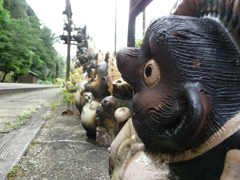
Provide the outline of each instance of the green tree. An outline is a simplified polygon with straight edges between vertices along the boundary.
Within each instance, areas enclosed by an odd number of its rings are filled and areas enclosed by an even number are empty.
[[[41,43],[40,30],[36,28],[34,23],[30,22],[30,18],[19,19],[9,18],[6,22],[4,26],[2,26],[1,31],[4,34],[1,34],[0,39],[2,40],[0,44],[0,71],[2,71],[6,74],[4,76],[11,71],[14,72],[15,76],[18,77],[26,74],[29,72],[32,61],[33,52],[35,48],[34,44]],[[2,78],[2,82],[5,80]]]
[[[28,5],[26,10],[27,16],[28,16],[31,17],[29,16],[37,17],[35,13],[32,8]]]
[[[0,67],[0,71],[4,73],[4,75],[1,81],[4,81],[5,76],[10,72],[13,72],[15,77],[18,77],[27,74],[30,70],[39,75],[38,78],[43,81],[53,82],[56,77],[56,67],[60,67],[60,76],[64,73],[64,69],[63,57],[58,55],[57,51],[52,47],[58,38],[53,34],[49,28],[41,24],[35,13],[27,3],[23,0],[0,0]]]
[[[7,10],[3,8],[3,0],[0,0],[0,26],[4,24],[5,24],[5,20],[6,20],[10,17],[9,12],[8,10],[7,12]]]
[[[57,52],[54,48],[53,46],[57,39],[50,29],[48,27],[44,26],[42,26],[41,30],[41,34],[42,44],[37,46],[34,47],[36,47],[36,51],[34,51],[37,56],[34,59],[31,68],[31,70],[39,75],[38,78],[42,80],[43,81],[53,81],[56,77],[56,66],[60,64],[62,64],[62,58],[59,58],[59,56]]]
[[[4,58],[5,59],[10,58],[11,55],[7,53],[8,50],[12,48],[12,46],[10,40],[9,33],[5,28],[10,16],[9,13],[9,11],[5,10],[2,5],[3,4],[3,0],[0,0],[0,32],[1,30],[0,37],[0,72],[1,70],[1,64]],[[9,71],[7,70],[3,77],[3,81],[4,80],[6,75]]]
[[[25,0],[4,0],[3,7],[9,11],[12,18],[26,18],[28,17],[27,12],[28,5]]]
[[[57,58],[58,60],[59,71],[59,75],[58,78],[65,78],[66,76],[66,68],[65,57],[61,56],[63,55],[58,54]]]

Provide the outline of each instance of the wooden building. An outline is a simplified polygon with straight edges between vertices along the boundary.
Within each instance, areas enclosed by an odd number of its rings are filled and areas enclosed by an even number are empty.
[[[26,75],[18,78],[18,83],[28,83],[37,84],[37,76],[39,76],[31,71],[28,71],[30,72]]]

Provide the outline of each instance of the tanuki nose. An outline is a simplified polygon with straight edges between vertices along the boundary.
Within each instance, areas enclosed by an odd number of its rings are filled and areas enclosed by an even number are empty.
[[[139,74],[138,70],[139,70],[138,58],[140,53],[139,48],[134,47],[123,48],[119,50],[116,57],[117,63],[118,68],[121,74],[123,79],[128,82],[132,87],[135,81],[139,78]]]

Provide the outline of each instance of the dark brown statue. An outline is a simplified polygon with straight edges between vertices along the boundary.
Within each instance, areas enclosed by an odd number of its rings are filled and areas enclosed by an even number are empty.
[[[219,179],[223,172],[226,156],[229,151],[235,149],[240,149],[240,78],[240,58],[239,43],[240,27],[239,15],[240,4],[238,0],[233,1],[201,0],[184,0],[178,2],[172,15],[155,19],[150,23],[140,48],[122,48],[117,55],[117,64],[123,79],[131,85],[134,91],[132,122],[137,134],[145,146],[147,153],[154,155],[156,159],[166,163],[168,167],[166,179],[181,179],[187,180]]]

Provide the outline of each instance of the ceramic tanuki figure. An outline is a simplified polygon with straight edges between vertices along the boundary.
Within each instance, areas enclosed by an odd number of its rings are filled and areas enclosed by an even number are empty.
[[[90,82],[85,84],[85,91],[88,91],[92,93],[95,99],[101,99],[105,97],[106,96],[110,95],[108,91],[107,78],[108,72],[107,74],[107,69],[108,65],[107,62],[99,62],[96,69],[96,76],[94,80]]]
[[[105,81],[107,74],[106,69],[107,71],[107,64],[106,62],[102,62],[98,64],[96,72],[96,76],[95,80],[85,83],[82,92],[82,94],[87,92],[91,93],[92,97],[90,101],[84,105],[81,115],[81,122],[83,126],[86,130],[88,136],[95,136],[96,134],[96,126],[97,128],[96,119],[96,110],[100,102],[102,97],[109,95],[107,82]]]
[[[204,7],[195,9],[196,14],[202,13],[203,17],[196,17],[172,15],[155,19],[150,23],[140,48],[122,48],[117,55],[117,64],[123,79],[131,85],[134,91],[132,122],[137,134],[145,146],[146,154],[156,155],[156,161],[166,163],[167,179],[220,179],[223,172],[225,161],[229,162],[230,156],[225,155],[235,149],[239,153],[240,145],[240,54],[238,44],[238,38],[236,34],[240,34],[239,23],[237,14],[240,8],[238,1],[232,1],[225,4],[221,1],[184,1],[178,2],[198,7]],[[112,159],[113,170],[117,163]],[[128,162],[128,168],[134,162]],[[230,26],[231,34],[227,31]],[[131,172],[126,166],[126,171]]]
[[[82,89],[81,94],[89,92],[92,94],[92,98],[83,108],[81,116],[81,120],[83,127],[87,130],[87,134],[95,136],[98,123],[95,121],[99,118],[96,117],[96,111],[98,106],[102,99],[111,94],[112,94],[113,88],[113,84],[114,80],[119,79],[121,76],[118,70],[117,71],[116,61],[114,57],[109,53],[106,53],[105,58],[100,58],[103,57],[101,53],[98,53],[97,57],[94,57],[98,60],[93,60],[89,61],[89,64],[85,66],[89,68],[87,69],[86,69],[89,79],[87,83],[85,83],[83,88]]]
[[[97,109],[97,116],[98,114],[100,124],[104,127],[105,127],[107,132],[110,137],[111,141],[113,140],[131,115],[132,99],[132,90],[130,86],[125,82],[121,79],[120,79],[113,81],[112,88],[112,92],[111,96],[108,96],[103,99],[100,103]]]

